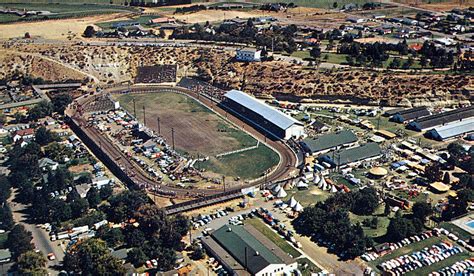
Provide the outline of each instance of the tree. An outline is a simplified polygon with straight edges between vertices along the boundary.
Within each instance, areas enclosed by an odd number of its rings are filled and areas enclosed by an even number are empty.
[[[124,240],[124,236],[121,229],[115,228],[104,228],[104,230],[101,229],[100,234],[99,232],[99,237],[105,241],[109,247],[114,248],[115,248],[123,244]]]
[[[338,6],[338,3],[336,2],[333,3],[333,7],[335,10]]]
[[[34,106],[28,113],[28,119],[31,120],[36,120],[44,117],[49,116],[52,114],[53,108],[50,102],[45,101],[41,101],[41,102]]]
[[[46,257],[44,256],[42,252],[28,251],[19,256],[17,263],[19,275],[46,275],[47,273],[46,267],[47,261]]]
[[[428,64],[428,60],[425,56],[421,56],[420,59],[420,66],[423,68],[425,68],[427,65]]]
[[[64,111],[68,104],[69,105],[72,101],[72,97],[68,94],[64,93],[60,93],[62,94],[55,95],[51,100],[53,106],[53,110],[61,114],[64,114]]]
[[[83,274],[86,275],[121,275],[125,274],[125,269],[119,260],[112,256],[104,240],[94,238],[90,238],[77,245],[77,247],[66,253],[64,260],[64,266],[65,270]]]
[[[424,202],[416,202],[413,206],[412,208],[413,216],[418,219],[422,221],[422,222],[425,221],[428,216],[432,215],[433,211],[433,209],[430,203]]]
[[[0,176],[0,204],[4,202],[10,197],[11,193],[11,185],[9,179],[5,176]]]
[[[162,29],[160,29],[159,36],[161,38],[165,38],[166,36],[166,34],[164,30]]]
[[[86,198],[90,206],[94,208],[101,202],[101,198],[100,197],[99,192],[96,187],[91,187],[91,188],[87,193]]]
[[[191,250],[193,251],[190,257],[191,259],[196,260],[200,260],[204,258],[205,256],[205,252],[203,248],[197,244],[195,243],[194,242],[191,246]]]
[[[34,249],[32,242],[32,236],[31,232],[27,231],[23,225],[17,223],[12,229],[9,233],[7,238],[6,245],[11,251],[14,258],[18,258],[22,254],[30,250]]]
[[[133,248],[128,252],[127,257],[128,262],[132,263],[135,267],[139,267],[143,265],[148,259],[148,258],[141,248]]]
[[[418,219],[411,220],[400,216],[396,216],[391,219],[389,224],[387,230],[386,236],[388,240],[395,242],[399,241],[403,239],[416,234],[421,231],[423,226]]]
[[[425,176],[428,180],[432,182],[441,181],[443,176],[440,166],[438,163],[432,163],[425,167]]]
[[[394,58],[389,65],[389,68],[400,68],[401,62],[400,58]]]
[[[448,184],[452,183],[451,182],[451,180],[449,172],[445,172],[443,178],[443,183]]]
[[[90,26],[87,26],[83,34],[84,37],[89,38],[93,37],[94,36],[96,32],[93,26],[89,25]]]
[[[0,208],[0,229],[5,230],[9,230],[14,226],[14,222],[11,210],[9,207],[7,203],[3,203],[3,204]],[[0,204],[1,206],[1,202]]]
[[[360,215],[368,215],[372,214],[377,207],[379,203],[379,199],[376,190],[373,188],[369,187],[358,191],[354,193],[354,201],[352,209],[353,212]]]
[[[86,213],[89,208],[89,205],[87,200],[83,198],[79,198],[79,199],[73,201],[70,205],[72,216],[75,218],[79,217],[85,213]]]
[[[102,187],[99,192],[100,196],[101,199],[104,200],[108,199],[111,195],[112,197],[113,189],[111,185],[107,185],[103,187]]]
[[[314,46],[310,51],[310,55],[313,59],[317,59],[320,58],[321,54],[321,48],[320,50],[319,46]]]
[[[35,135],[35,140],[39,145],[43,146],[48,144],[54,141],[55,138],[53,136],[50,130],[46,129],[46,127],[42,126],[37,129]]]

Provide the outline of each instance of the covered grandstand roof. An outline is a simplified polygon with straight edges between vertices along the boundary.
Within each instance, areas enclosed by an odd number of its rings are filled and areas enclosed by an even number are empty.
[[[314,153],[325,150],[330,149],[347,144],[353,143],[357,142],[357,137],[353,132],[348,130],[344,130],[336,133],[332,133],[324,135],[314,138],[308,138],[304,139],[301,143],[304,148],[309,152]]]
[[[245,93],[241,91],[236,90],[232,90],[227,92],[224,96],[229,99],[236,102],[241,105],[258,114],[275,125],[282,129],[287,129],[293,125],[297,124],[302,126],[302,123],[288,115],[280,111],[275,108],[268,105]]]
[[[421,118],[409,124],[409,127],[421,130],[431,128],[452,122],[463,119],[468,119],[466,118],[474,117],[474,106],[468,106],[470,107],[461,108],[446,112],[439,113]]]
[[[443,140],[460,135],[472,132],[474,132],[474,117],[473,117],[459,121],[452,122],[443,126],[437,127],[427,132],[426,135],[431,138],[439,140]]]

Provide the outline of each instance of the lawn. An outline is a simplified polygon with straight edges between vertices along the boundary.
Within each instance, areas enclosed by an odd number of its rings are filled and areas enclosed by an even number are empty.
[[[4,249],[5,247],[5,243],[7,239],[8,236],[7,233],[3,233],[1,234],[0,235],[0,249]]]
[[[346,62],[346,56],[348,56],[344,54],[330,53],[322,52],[320,57],[320,61],[323,62],[331,63],[336,64],[341,64]],[[304,60],[312,60],[312,59],[310,55],[310,51],[308,50],[306,51],[302,50],[300,51],[296,51],[291,54],[292,57],[300,58]]]
[[[298,251],[284,239],[275,232],[275,231],[265,224],[258,218],[251,218],[253,219],[248,219],[244,222],[248,223],[254,227],[274,243],[279,247],[285,252],[291,255],[295,258],[301,256],[301,253]]]
[[[159,16],[153,16],[145,15],[143,16],[138,16],[128,20],[116,21],[110,21],[98,23],[97,25],[103,29],[111,29],[113,24],[124,23],[136,22],[143,26],[149,25],[149,21],[156,18],[159,18]]]
[[[298,258],[297,261],[299,268],[299,269],[302,273],[303,276],[309,276],[313,274],[311,273],[317,273],[321,272],[321,269],[318,267],[308,259],[306,258]],[[306,265],[308,266],[305,268],[302,267]]]
[[[330,196],[329,192],[325,191],[323,191],[313,184],[311,182],[308,190],[299,190],[295,188],[295,189],[286,191],[288,195],[284,200],[284,201],[288,201],[291,197],[293,197],[299,202],[300,202],[303,207],[306,207],[325,200]]]
[[[175,130],[175,146],[179,152],[192,157],[203,156],[210,157],[207,161],[195,163],[197,168],[232,177],[240,177],[244,179],[253,179],[259,177],[267,170],[277,165],[279,161],[278,154],[261,143],[258,148],[232,154],[217,158],[215,155],[254,146],[258,143],[252,136],[235,127],[195,100],[185,95],[169,92],[160,92],[147,94],[121,95],[116,97],[124,108],[134,114],[133,100],[135,100],[136,114],[139,120],[143,122],[143,106],[146,111],[146,124],[157,132],[157,118],[160,118],[160,125],[161,135],[163,135],[170,145],[172,141],[171,128]]]
[[[390,218],[386,216],[383,216],[384,208],[384,204],[382,204],[374,211],[374,215],[370,215],[366,216],[360,215],[361,216],[351,213],[349,213],[350,218],[352,223],[357,224],[355,223],[360,223],[363,227],[364,231],[365,234],[370,237],[373,238],[381,237],[385,235],[390,221]],[[362,223],[365,219],[370,219],[374,218],[375,216],[378,220],[377,228],[373,229],[369,227],[365,227]]]
[[[264,172],[278,164],[279,160],[279,155],[262,143],[258,148],[217,158],[211,157],[208,161],[196,163],[196,168],[210,170],[210,171],[228,176],[236,177],[240,177],[244,179],[254,179],[262,176]]]

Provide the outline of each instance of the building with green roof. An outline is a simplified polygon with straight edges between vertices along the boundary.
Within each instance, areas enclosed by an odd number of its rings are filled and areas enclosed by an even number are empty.
[[[332,151],[327,154],[320,157],[319,158],[320,161],[326,162],[334,166],[345,167],[354,165],[364,161],[373,160],[382,157],[382,151],[380,147],[377,143],[368,143],[361,146],[345,149],[337,151]]]
[[[227,270],[235,275],[253,275],[262,276],[291,274],[297,267],[297,262],[251,225],[240,226],[234,225],[226,225],[211,233],[210,236],[203,238],[202,242],[207,251],[211,253],[223,266]]]
[[[300,142],[303,149],[308,153],[312,155],[317,155],[325,153],[329,151],[353,145],[358,141],[357,137],[352,131],[348,130],[344,130],[342,131],[328,134],[317,137],[311,138],[307,138]]]

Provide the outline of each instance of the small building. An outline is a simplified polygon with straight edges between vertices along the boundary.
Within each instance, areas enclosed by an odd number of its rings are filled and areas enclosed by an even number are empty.
[[[463,120],[457,121],[438,127],[436,127],[426,132],[425,135],[427,137],[435,140],[442,141],[453,138],[460,137],[464,136],[465,134],[474,133],[474,117]]]
[[[105,186],[108,185],[109,185],[113,182],[110,179],[104,176],[100,177],[98,177],[93,179],[92,182],[93,186],[94,186],[98,189],[100,189]]]
[[[297,264],[296,260],[288,256],[284,251],[251,225],[237,226],[239,225],[225,225],[211,233],[211,235],[203,238],[202,243],[205,249],[221,263],[224,269],[228,271],[231,275],[254,275],[258,276],[283,275],[292,275],[297,268]]]
[[[386,130],[377,130],[376,132],[375,130],[375,135],[377,135],[385,138],[386,139],[393,139],[397,137],[397,135],[396,134]]]
[[[435,114],[418,119],[416,121],[410,122],[407,126],[407,128],[417,131],[423,131],[447,124],[456,121],[461,121],[470,118],[474,117],[474,106],[470,106],[468,107],[455,109],[450,111]]]
[[[253,125],[258,129],[266,132],[277,138],[286,140],[295,137],[300,137],[305,135],[304,125],[300,122],[292,117],[265,103],[241,91],[235,90],[231,90],[224,95],[224,99],[221,103],[224,108]]]
[[[354,145],[358,140],[356,136],[353,132],[348,130],[344,130],[336,133],[332,133],[324,135],[314,138],[307,138],[300,142],[300,144],[305,151],[306,152],[312,155],[317,155],[325,153],[331,150],[337,149]]]
[[[334,166],[338,166],[342,168],[356,165],[364,161],[367,161],[377,159],[382,156],[382,152],[380,146],[376,143],[367,143],[367,144],[357,147],[330,152],[326,155],[321,156],[319,159],[321,161],[326,162]]]
[[[432,191],[436,193],[444,193],[450,190],[450,186],[445,184],[441,182],[435,182],[429,185],[429,186]]]
[[[54,171],[58,169],[59,163],[52,160],[46,157],[43,158],[39,160],[38,161],[38,165],[41,170],[45,172],[50,170]]]
[[[155,18],[150,20],[149,23],[152,24],[175,24],[176,22],[177,21],[173,18],[165,17],[158,17],[160,18]]]
[[[310,126],[312,128],[317,132],[325,132],[329,130],[330,129],[327,125],[323,123],[318,121],[315,121],[311,123]]]
[[[236,60],[240,61],[251,62],[257,61],[261,61],[261,50],[257,50],[252,48],[241,48],[243,49],[238,49],[236,52]]]
[[[390,120],[396,122],[400,123],[409,122],[425,116],[429,116],[430,114],[426,107],[417,107],[415,108],[407,109],[399,111],[390,118]]]
[[[157,146],[157,143],[150,139],[151,140],[146,141],[142,146],[142,147],[145,151],[152,150]]]

